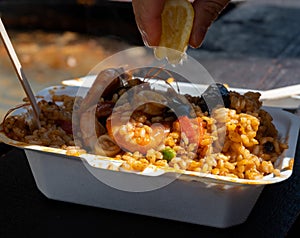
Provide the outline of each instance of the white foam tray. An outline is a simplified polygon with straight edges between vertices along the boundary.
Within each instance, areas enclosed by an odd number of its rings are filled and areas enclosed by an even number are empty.
[[[266,108],[273,117],[275,125],[282,137],[288,137],[289,149],[278,159],[277,168],[282,169],[282,176],[276,177],[269,175],[260,180],[233,179],[228,177],[190,172],[191,173],[179,174],[175,172],[151,169],[141,173],[133,173],[106,169],[109,163],[119,167],[118,161],[112,161],[108,158],[90,155],[85,155],[81,157],[67,156],[63,150],[39,146],[25,145],[9,139],[1,131],[0,138],[4,143],[24,149],[38,188],[47,198],[58,200],[98,207],[180,221],[216,227],[227,227],[243,223],[249,215],[263,188],[269,184],[281,182],[290,177],[293,171],[284,169],[288,164],[290,160],[294,158],[300,123],[299,118],[292,114],[282,110],[273,108]],[[77,92],[78,86],[58,86],[44,89],[37,94],[49,97],[49,89],[54,90],[59,94],[73,94]],[[21,113],[17,109],[16,114]]]

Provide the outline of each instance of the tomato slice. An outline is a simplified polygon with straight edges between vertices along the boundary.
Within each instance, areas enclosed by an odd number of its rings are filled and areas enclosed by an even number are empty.
[[[185,134],[189,141],[189,143],[197,143],[198,146],[201,142],[203,138],[204,132],[204,124],[203,120],[199,117],[195,118],[190,118],[186,116],[182,116],[178,118],[178,119],[181,128],[181,132]]]

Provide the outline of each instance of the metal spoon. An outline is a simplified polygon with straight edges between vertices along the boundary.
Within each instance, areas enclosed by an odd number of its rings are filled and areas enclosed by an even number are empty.
[[[12,62],[16,73],[21,84],[28,98],[33,110],[33,117],[35,121],[37,124],[38,128],[40,128],[40,120],[39,122],[40,109],[38,105],[35,97],[28,81],[25,75],[19,60],[13,47],[10,39],[5,28],[1,19],[0,17],[0,26],[1,38]]]

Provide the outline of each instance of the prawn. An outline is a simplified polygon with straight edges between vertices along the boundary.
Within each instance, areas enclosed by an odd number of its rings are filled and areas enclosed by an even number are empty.
[[[169,100],[170,92],[176,93],[170,84],[170,80],[165,81],[158,76],[162,72],[167,72],[171,79],[172,75],[167,71],[161,68],[151,76],[150,74],[154,69],[150,70],[144,78],[143,82],[134,80],[133,78],[127,77],[125,82],[122,81],[121,74],[125,75],[123,70],[110,68],[102,71],[98,74],[88,93],[81,103],[80,108],[80,127],[83,141],[85,145],[93,149],[96,154],[113,155],[119,152],[121,148],[126,151],[133,152],[138,151],[145,155],[149,149],[158,148],[164,144],[164,140],[170,131],[171,124],[166,122],[151,122],[152,118],[162,115],[168,107],[168,103],[175,100],[173,96]],[[147,81],[153,77],[166,82],[171,89],[169,93],[163,94],[150,89],[150,85]],[[128,107],[124,108],[124,100],[121,100],[120,107],[116,104],[108,103],[109,99],[113,93],[122,88],[126,90],[128,98],[124,98],[127,103]],[[100,95],[104,100],[104,104],[100,104],[100,110],[97,106]],[[105,125],[101,125],[98,119],[102,121],[106,119]],[[106,149],[112,147],[112,152]],[[176,105],[180,103],[176,101]],[[141,122],[140,118],[144,118]],[[138,107],[134,108],[135,107],[138,103]]]
[[[154,123],[150,125],[147,125],[146,122],[138,121],[131,118],[125,122],[119,119],[123,117],[119,114],[113,114],[106,120],[106,127],[108,131],[108,135],[123,149],[132,153],[138,151],[143,154],[146,154],[148,150],[153,149],[157,149],[163,144],[167,134],[170,132],[170,126],[166,124],[158,123]]]
[[[101,96],[102,97],[109,95],[112,90],[113,89],[121,86],[121,80],[119,76],[123,72],[119,69],[109,68],[102,71],[98,74],[90,89],[85,97],[82,101],[79,108],[78,112],[79,118],[79,123],[82,139],[84,145],[94,150],[96,145],[97,145],[99,136],[100,136],[106,133],[106,128],[97,120],[96,113],[97,105]]]
[[[100,97],[104,97],[110,94],[113,89],[118,88],[122,86],[120,76],[123,72],[121,69],[117,69],[109,68],[102,71],[98,74],[96,78],[84,99],[81,101],[79,112],[83,112],[93,105],[96,105],[99,100]]]

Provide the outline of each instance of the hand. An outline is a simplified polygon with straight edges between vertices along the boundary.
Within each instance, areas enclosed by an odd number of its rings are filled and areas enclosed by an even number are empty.
[[[159,45],[160,38],[161,34],[161,15],[164,6],[165,0],[132,0],[133,8],[137,25],[140,32],[145,45],[148,46],[155,46]],[[192,4],[193,4],[195,14],[194,18],[194,22],[189,42],[189,45],[194,48],[200,47],[203,41],[207,31],[210,26],[215,20],[225,7],[226,7],[230,0],[194,0]]]

